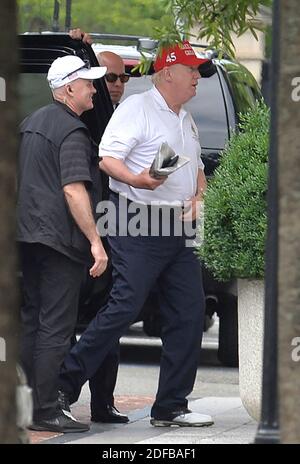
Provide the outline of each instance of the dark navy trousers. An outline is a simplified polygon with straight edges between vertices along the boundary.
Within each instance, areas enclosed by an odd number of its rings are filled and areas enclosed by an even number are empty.
[[[120,358],[120,347],[118,342],[109,352],[94,375],[89,380],[89,386],[91,394],[90,406],[91,412],[91,416],[99,416],[107,414],[107,406],[114,406],[114,391],[117,379],[117,376]],[[72,347],[77,343],[75,335],[72,338]],[[73,401],[78,400],[75,397]],[[78,397],[80,392],[78,392]]]
[[[152,408],[152,415],[154,416],[173,411],[187,406],[187,397],[192,391],[196,374],[203,327],[204,311],[204,297],[200,263],[192,247],[186,247],[186,236],[174,236],[171,232],[170,236],[109,236],[112,255],[113,273],[113,287],[106,307],[101,309],[66,358],[62,367],[60,378],[60,388],[68,394],[72,402],[77,400],[83,383],[94,375],[108,353],[137,317],[151,289],[157,284],[160,297],[160,309],[163,321],[162,336],[162,349],[159,382],[156,399]]]

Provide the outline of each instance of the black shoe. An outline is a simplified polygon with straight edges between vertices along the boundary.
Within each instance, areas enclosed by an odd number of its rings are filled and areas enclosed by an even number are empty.
[[[60,407],[63,411],[64,412],[71,412],[70,407],[68,395],[64,392],[63,391],[59,391],[58,394],[58,402]]]
[[[107,405],[107,410],[102,412],[103,413],[95,413],[97,414],[92,413],[91,420],[92,422],[113,423],[125,423],[129,422],[129,418],[125,415],[121,413],[113,406]]]
[[[39,421],[32,424],[29,428],[30,430],[41,431],[47,431],[64,433],[68,433],[85,432],[89,430],[89,425],[77,421],[73,418],[68,416],[61,412],[59,415],[53,418]]]

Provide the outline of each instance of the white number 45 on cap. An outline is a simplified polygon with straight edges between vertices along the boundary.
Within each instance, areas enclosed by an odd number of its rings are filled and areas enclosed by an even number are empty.
[[[166,62],[172,62],[176,61],[176,56],[175,52],[171,52],[171,53],[167,55],[166,60]]]

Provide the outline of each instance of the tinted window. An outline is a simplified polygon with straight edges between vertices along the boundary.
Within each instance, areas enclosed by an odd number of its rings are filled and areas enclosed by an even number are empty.
[[[201,147],[208,148],[223,149],[228,137],[227,119],[225,109],[224,100],[221,88],[218,74],[217,73],[209,78],[200,79],[197,89],[197,95],[188,102],[185,106],[191,113],[197,125],[199,131]]]
[[[131,77],[128,82],[125,86],[125,90],[124,94],[123,99],[130,95],[143,92],[150,89],[152,86],[151,76],[143,76],[141,77]]]
[[[239,69],[234,69],[233,66],[228,67],[228,74],[227,74],[232,94],[233,92],[233,99],[235,107],[237,113],[243,113],[248,111],[250,107],[254,105],[255,101],[260,98],[261,98],[261,94],[257,84],[253,77],[244,67],[240,66]]]
[[[224,148],[225,143],[228,137],[227,121],[223,97],[218,74],[206,79],[200,79],[197,89],[197,95],[185,105],[185,106],[192,114],[199,131],[201,146],[204,148],[211,148],[220,149]],[[150,76],[144,76],[142,77],[132,77],[126,85],[125,90],[124,98],[132,94],[142,92],[151,88],[152,84]]]
[[[236,110],[239,114],[241,112],[243,113],[248,111],[251,106],[255,103],[255,98],[253,93],[250,87],[244,82],[240,82],[234,79],[230,79],[231,83],[233,92],[235,96],[235,100]]]
[[[41,74],[35,73],[20,73],[19,84],[20,104],[20,121],[22,121],[26,116],[42,106],[46,105],[52,101],[52,94],[46,79],[46,75],[42,73]]]

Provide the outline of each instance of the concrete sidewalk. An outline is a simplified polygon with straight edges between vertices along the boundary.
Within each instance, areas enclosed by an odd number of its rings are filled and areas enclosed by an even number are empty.
[[[249,416],[238,397],[225,398],[219,397],[207,397],[201,399],[190,401],[189,406],[193,411],[205,414],[210,414],[214,420],[214,425],[209,427],[154,427],[150,425],[149,420],[150,406],[129,412],[130,423],[124,425],[96,424],[91,424],[91,428],[89,432],[82,434],[68,434],[62,435],[46,440],[47,444],[56,443],[89,444],[145,444],[149,445],[162,444],[248,444],[253,442],[258,424]]]

